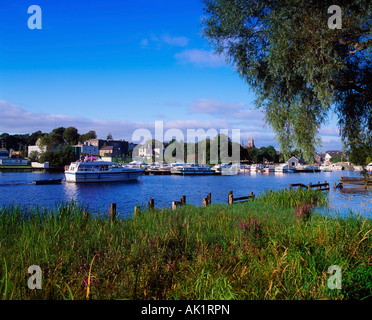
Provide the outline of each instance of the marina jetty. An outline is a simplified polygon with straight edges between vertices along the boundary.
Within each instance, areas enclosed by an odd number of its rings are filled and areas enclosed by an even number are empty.
[[[254,164],[250,165],[237,163],[231,164],[223,163],[211,166],[206,164],[202,165],[195,163],[183,163],[161,164],[155,163],[149,164],[134,162],[127,164],[123,164],[123,166],[131,168],[143,168],[144,170],[143,174],[148,175],[236,175],[236,174],[249,172],[256,173],[312,173],[324,171],[319,168],[319,166],[303,165],[292,166],[285,163],[275,165],[269,164]]]

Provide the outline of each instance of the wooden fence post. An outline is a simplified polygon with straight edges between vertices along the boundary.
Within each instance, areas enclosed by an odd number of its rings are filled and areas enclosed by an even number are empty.
[[[204,208],[208,206],[208,198],[203,198],[203,206]]]
[[[208,193],[207,198],[207,205],[210,205],[211,203],[211,193]]]
[[[148,203],[148,211],[155,209],[154,208],[154,200],[155,199],[151,198]]]
[[[312,187],[312,183],[310,181],[308,188],[308,190],[311,190],[312,189],[311,185]]]
[[[233,191],[229,191],[228,196],[228,204],[231,205],[233,204]]]
[[[134,213],[135,215],[140,213],[140,206],[135,206],[134,211]]]
[[[292,184],[289,185],[289,190],[292,190]]]
[[[333,189],[336,190],[337,186],[336,182],[334,182],[333,185]]]
[[[184,194],[181,198],[181,205],[185,205],[186,203],[186,197]]]
[[[172,211],[176,210],[179,203],[178,201],[173,201],[172,204]]]
[[[116,218],[116,203],[111,203],[109,211],[109,217],[111,222],[113,222]]]
[[[251,196],[253,200],[255,197],[253,192],[250,192],[250,196]]]

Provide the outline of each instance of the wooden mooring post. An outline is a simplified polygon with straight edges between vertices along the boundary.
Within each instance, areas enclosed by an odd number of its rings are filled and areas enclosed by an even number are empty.
[[[293,190],[293,187],[296,187],[296,191],[298,191],[303,188],[309,190],[313,190],[311,189],[315,188],[322,191],[329,191],[329,184],[326,180],[324,183],[320,183],[319,180],[317,184],[313,184],[310,182],[308,186],[305,185],[301,183],[294,184],[290,184],[289,186],[289,190]],[[284,190],[286,190],[285,188]]]
[[[250,200],[254,200],[255,196],[253,192],[252,193],[251,191],[249,196],[246,196],[234,198],[233,193],[233,191],[229,191],[228,196],[228,204],[231,205],[235,202],[245,202]]]
[[[148,211],[150,211],[154,209],[154,200],[155,199],[151,198],[148,203]]]
[[[173,201],[172,204],[171,209],[172,207],[172,211],[176,210],[179,205],[180,205],[180,201]]]
[[[116,203],[111,203],[109,211],[109,218],[111,222],[115,221],[116,219]]]
[[[208,193],[207,198],[207,205],[210,205],[211,203],[211,193]]]
[[[229,191],[228,194],[228,204],[231,205],[233,204],[233,191]]]
[[[187,204],[186,203],[186,197],[184,194],[181,198],[180,204],[183,205]]]

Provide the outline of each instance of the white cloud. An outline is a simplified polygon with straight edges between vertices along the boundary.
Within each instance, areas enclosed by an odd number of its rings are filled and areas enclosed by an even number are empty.
[[[329,126],[325,126],[321,128],[320,131],[319,131],[322,136],[339,136],[340,134],[338,129],[334,127]]]
[[[141,47],[143,47],[143,48],[148,46],[149,44],[149,43],[148,39],[143,39],[140,43]]]
[[[153,35],[148,38],[150,39],[144,38],[140,43],[142,47],[147,47],[152,43],[157,45],[158,46],[164,45],[180,47],[185,47],[189,44],[189,39],[185,37],[181,36],[172,36],[168,34],[166,34],[159,36]]]
[[[196,113],[217,114],[218,114],[230,112],[241,109],[246,107],[246,105],[242,103],[229,103],[218,100],[208,99],[199,99],[195,101],[188,104],[189,110]]]
[[[44,132],[49,132],[56,127],[64,127],[75,126],[81,134],[94,130],[99,138],[105,138],[110,131],[115,139],[125,139],[131,141],[133,133],[138,129],[147,129],[154,135],[155,121],[119,121],[97,120],[80,117],[76,117],[60,114],[55,115],[38,112],[30,112],[16,105],[7,103],[6,101],[0,100],[0,133],[5,132],[12,134],[21,133],[30,133],[40,130]],[[189,104],[190,109],[200,107],[199,113],[212,114],[215,110],[212,108],[217,108],[219,117],[214,120],[176,119],[163,121],[164,133],[169,129],[180,129],[186,137],[187,129],[202,129],[207,130],[212,128],[218,131],[221,129],[240,129],[242,139],[246,139],[249,137],[254,137],[256,146],[267,146],[271,144],[278,148],[275,136],[270,127],[264,127],[262,117],[262,111],[246,109],[244,103],[231,103],[214,100],[201,99]],[[323,150],[341,149],[341,144],[337,129],[333,127],[324,127],[321,131]]]
[[[169,45],[172,46],[186,47],[188,45],[189,41],[189,39],[185,37],[181,36],[181,37],[173,37],[167,34],[164,34],[160,39],[160,41]]]
[[[226,65],[225,59],[223,55],[217,55],[210,51],[197,49],[189,49],[176,54],[175,57],[178,63],[185,64],[189,64],[189,63],[204,67],[218,67]]]
[[[115,139],[125,139],[131,141],[133,133],[138,129],[148,129],[153,135],[155,128],[155,121],[142,122],[140,121],[119,121],[97,120],[80,117],[74,117],[60,114],[56,115],[34,112],[29,112],[18,106],[6,102],[0,99],[0,129],[0,133],[5,132],[12,134],[21,133],[31,133],[40,130],[43,132],[50,132],[56,127],[66,127],[73,126],[77,128],[80,134],[82,134],[92,130],[96,131],[98,138],[105,138],[110,131]],[[173,129],[179,129],[183,131],[186,137],[187,129],[204,129],[215,128],[216,130],[229,128],[229,123],[224,120],[213,121],[187,120],[171,120],[163,122],[164,130]]]

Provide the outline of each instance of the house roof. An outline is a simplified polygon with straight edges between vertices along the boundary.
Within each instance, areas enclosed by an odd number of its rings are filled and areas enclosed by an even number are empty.
[[[101,150],[106,150],[104,151],[109,150],[113,150],[114,148],[114,146],[107,146],[100,149]]]
[[[343,154],[343,152],[339,150],[329,150],[331,151],[326,151],[326,155],[327,154],[332,157],[337,156],[339,156]]]

